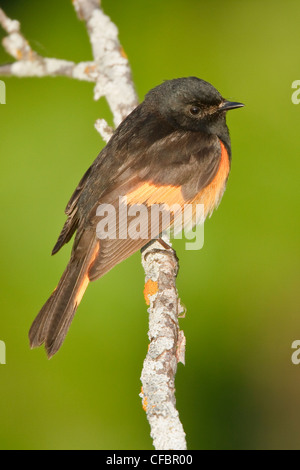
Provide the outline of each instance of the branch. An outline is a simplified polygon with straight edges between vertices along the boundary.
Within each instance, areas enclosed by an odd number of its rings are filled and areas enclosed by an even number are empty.
[[[101,71],[97,76],[96,83],[94,90],[94,99],[97,100],[102,96],[106,97],[114,118],[114,125],[117,127],[123,120],[138,104],[138,99],[133,84],[129,63],[125,53],[118,39],[118,30],[116,26],[106,14],[99,8],[100,0],[73,0],[75,9],[79,18],[85,21],[91,44],[94,59]]]
[[[0,25],[8,34],[2,41],[3,46],[7,53],[16,59],[16,62],[0,66],[0,75],[9,76],[26,77],[65,76],[81,80],[96,82],[96,62],[82,62],[76,65],[74,62],[52,58],[45,58],[36,53],[31,47],[21,32],[20,23],[16,20],[11,20],[0,7]]]
[[[168,239],[165,247],[157,240],[147,246],[142,252],[142,261],[146,276],[145,295],[149,307],[149,334],[150,344],[141,375],[143,404],[151,429],[151,434],[156,449],[167,450],[171,449],[178,450],[186,449],[185,436],[175,405],[175,376],[178,362],[184,362],[185,340],[183,332],[179,330],[178,317],[182,310],[178,297],[175,282],[178,269],[178,261],[174,251],[168,247]],[[0,7],[0,24],[7,34],[2,43],[6,51],[15,58],[15,62],[0,66],[0,75],[23,77],[65,76],[71,78],[95,83],[94,92],[95,101],[104,95],[111,109],[116,127],[137,106],[138,102],[132,79],[129,63],[118,38],[118,29],[100,8],[100,0],[73,0],[73,4],[79,18],[85,22],[93,53],[93,61],[76,63],[64,60],[43,57],[33,50],[21,32],[20,22],[10,19]],[[104,119],[98,119],[94,126],[107,143],[112,134],[113,130]]]
[[[142,252],[142,262],[146,276],[145,292],[146,303],[150,303],[149,314],[149,335],[150,344],[141,375],[143,407],[146,412],[151,428],[151,435],[156,450],[186,450],[185,434],[175,405],[175,376],[178,362],[184,363],[185,349],[185,337],[178,324],[178,315],[184,311],[179,300],[175,283],[178,270],[178,260],[174,251],[167,247],[162,246],[159,241],[155,241]]]

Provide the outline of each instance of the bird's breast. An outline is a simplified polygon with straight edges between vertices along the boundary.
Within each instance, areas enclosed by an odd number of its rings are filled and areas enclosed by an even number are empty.
[[[230,169],[230,162],[228,153],[225,146],[220,139],[221,155],[220,162],[218,170],[213,179],[210,183],[199,192],[192,202],[194,204],[204,204],[204,216],[205,218],[213,212],[220,202],[225,190],[228,177]]]

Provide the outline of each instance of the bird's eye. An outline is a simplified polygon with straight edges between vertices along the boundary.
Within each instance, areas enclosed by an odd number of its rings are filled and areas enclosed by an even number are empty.
[[[197,106],[191,106],[189,110],[190,111],[190,115],[191,114],[194,116],[198,115],[200,112],[200,108]]]

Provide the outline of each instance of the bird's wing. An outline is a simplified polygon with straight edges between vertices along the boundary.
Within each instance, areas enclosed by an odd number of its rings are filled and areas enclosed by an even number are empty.
[[[220,160],[220,142],[217,137],[203,133],[183,131],[175,131],[162,136],[159,130],[154,140],[153,136],[146,135],[130,139],[129,135],[113,137],[82,178],[72,196],[66,208],[67,219],[56,244],[53,250],[53,254],[69,241],[76,229],[90,223],[99,204],[109,199],[112,205],[117,205],[119,196],[125,196],[133,191],[139,191],[130,196],[132,204],[146,204],[151,205],[155,199],[155,195],[160,195],[158,200],[167,204],[172,201],[179,203],[193,199],[203,187],[207,186],[216,174]],[[130,254],[141,247],[136,245],[137,249],[130,250]]]

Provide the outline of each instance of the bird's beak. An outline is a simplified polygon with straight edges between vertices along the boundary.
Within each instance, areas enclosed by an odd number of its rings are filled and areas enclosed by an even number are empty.
[[[244,105],[243,103],[235,102],[231,102],[226,100],[221,103],[220,108],[223,112],[223,110],[227,111],[232,109],[241,108],[239,107],[244,107]]]

